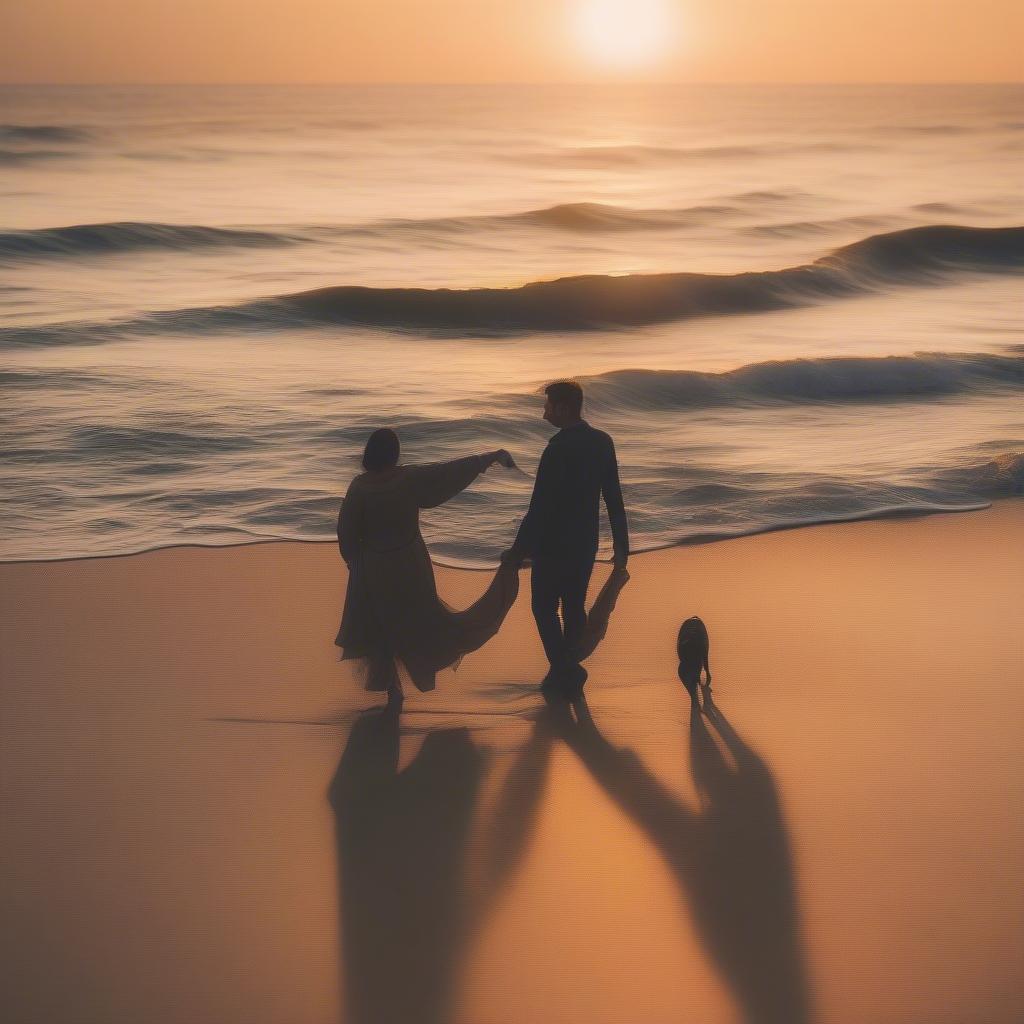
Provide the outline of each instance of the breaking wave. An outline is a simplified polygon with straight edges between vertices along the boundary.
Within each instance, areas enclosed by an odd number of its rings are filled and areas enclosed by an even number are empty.
[[[90,141],[92,134],[78,127],[59,125],[0,124],[0,142],[16,143],[73,143]]]
[[[113,222],[107,223],[75,225],[56,228],[0,232],[0,260],[57,256],[71,256],[124,253],[147,249],[184,250],[217,247],[273,246],[290,244],[302,240],[280,232],[141,222]]]
[[[335,286],[228,306],[201,307],[144,314],[130,319],[100,323],[75,323],[0,329],[0,346],[89,344],[134,334],[270,331],[291,327],[333,324],[397,330],[492,334],[638,326],[702,316],[754,313],[830,301],[896,287],[942,283],[957,273],[1019,273],[1024,266],[1024,227],[988,228],[954,226],[923,226],[872,236],[840,248],[810,264],[778,270],[729,274],[675,273],[625,276],[591,275],[536,282],[515,288],[432,289]]]
[[[740,196],[733,202],[711,203],[676,209],[639,209],[594,202],[565,203],[521,212],[414,219],[391,219],[377,222],[329,225],[290,225],[267,227],[184,225],[153,222],[108,222],[0,232],[0,261],[115,254],[149,250],[185,252],[213,247],[268,247],[319,243],[348,238],[386,239],[394,235],[406,242],[413,235],[488,231],[494,229],[535,228],[578,233],[667,230],[715,222],[743,211],[751,199]],[[11,160],[41,159],[45,154],[16,152]],[[55,150],[49,156],[60,157],[66,154]]]
[[[718,407],[764,403],[864,402],[975,394],[1024,388],[1024,355],[921,353],[911,356],[813,358],[757,363],[720,373],[689,371],[628,370],[615,371],[586,379],[588,400],[594,406],[627,408],[639,411]]]
[[[225,311],[229,317],[241,313],[293,316],[298,319],[389,328],[494,331],[539,331],[650,324],[705,315],[760,312],[825,301],[901,285],[924,284],[959,271],[992,272],[1018,270],[1024,267],[1024,227],[986,228],[927,226],[872,236],[841,248],[811,264],[781,270],[719,275],[688,273],[619,276],[591,275],[536,282],[512,289],[480,288],[467,290],[338,286],[290,295]]]

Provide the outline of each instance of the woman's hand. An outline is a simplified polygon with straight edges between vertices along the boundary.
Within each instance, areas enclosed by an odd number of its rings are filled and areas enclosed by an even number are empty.
[[[509,452],[503,448],[492,453],[492,464],[495,462],[507,469],[515,469],[516,465],[513,458]]]

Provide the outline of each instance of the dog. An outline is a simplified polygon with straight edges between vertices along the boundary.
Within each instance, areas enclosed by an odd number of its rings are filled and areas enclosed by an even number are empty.
[[[709,655],[710,643],[707,628],[699,617],[694,616],[684,621],[680,627],[677,639],[677,653],[679,661],[678,674],[693,699],[697,700],[697,689],[703,668],[705,675],[706,692],[710,692],[712,678],[709,665]]]

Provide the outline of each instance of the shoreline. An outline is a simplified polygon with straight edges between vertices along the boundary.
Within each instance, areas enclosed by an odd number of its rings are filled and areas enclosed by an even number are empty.
[[[926,518],[931,516],[954,515],[984,511],[999,503],[1015,501],[1013,497],[1003,497],[962,507],[908,508],[898,505],[885,509],[830,518],[766,526],[739,533],[702,533],[674,542],[631,550],[630,558],[654,552],[716,544],[769,534],[851,523]],[[272,544],[289,545],[337,545],[334,539],[279,538],[267,537],[237,543],[207,544],[188,542],[144,548],[134,551],[85,555],[57,556],[53,558],[0,559],[0,567],[25,564],[38,565],[132,558],[164,551],[236,549]],[[485,566],[471,565],[449,560],[440,560],[432,557],[431,562],[435,567],[470,572],[492,572],[497,566],[497,562]],[[598,556],[596,564],[611,564],[612,558]]]

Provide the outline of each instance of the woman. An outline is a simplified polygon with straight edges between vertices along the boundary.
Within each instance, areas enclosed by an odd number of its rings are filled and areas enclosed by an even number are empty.
[[[501,450],[442,463],[417,466],[398,465],[401,444],[394,430],[380,429],[370,436],[363,455],[364,473],[354,478],[342,503],[338,523],[339,548],[350,572],[342,621],[335,643],[342,648],[342,659],[365,658],[369,660],[368,690],[387,690],[389,707],[401,704],[403,694],[394,659],[401,659],[414,685],[423,692],[434,689],[436,672],[457,664],[463,655],[479,648],[497,632],[518,593],[518,571],[512,564],[502,564],[482,598],[463,611],[453,611],[438,597],[431,560],[419,529],[419,509],[439,506],[466,488],[478,475],[495,463],[514,467],[510,454]]]

